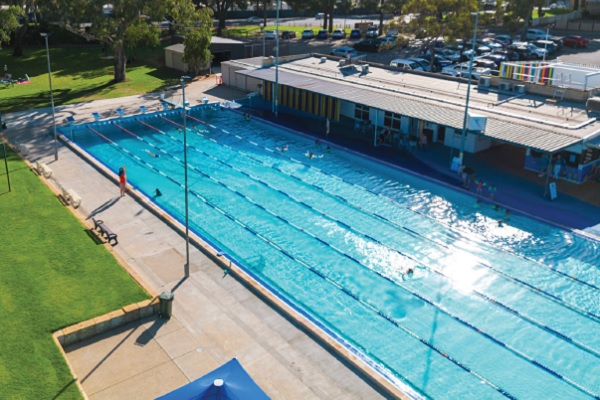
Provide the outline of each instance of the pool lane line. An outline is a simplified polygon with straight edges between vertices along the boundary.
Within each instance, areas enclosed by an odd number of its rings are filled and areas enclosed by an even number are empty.
[[[409,210],[410,211],[426,217],[434,222],[444,226],[448,229],[463,235],[467,234],[468,238],[476,241],[490,247],[495,250],[502,252],[506,252],[520,258],[524,259],[541,268],[548,269],[557,274],[600,291],[600,286],[594,284],[567,273],[541,263],[536,260],[505,247],[497,247],[482,239],[471,231],[456,230],[450,225],[431,217],[428,215],[419,211]],[[273,150],[249,140],[239,135],[230,133],[220,128],[217,128],[212,125],[193,116],[189,115],[186,117],[208,126],[245,141],[255,146],[308,167],[342,182],[361,189],[375,196],[384,198],[392,202],[401,208],[408,210],[409,209],[388,196],[373,191],[356,183],[348,181],[341,177],[332,174],[319,168],[282,153]],[[402,229],[409,229],[399,225]],[[258,159],[258,162],[264,163]],[[286,176],[288,174],[282,171]],[[337,195],[332,193],[333,197]],[[230,147],[234,151],[238,151]],[[532,284],[531,287],[536,288]],[[425,237],[428,240],[432,240]],[[600,318],[600,316],[595,317]]]
[[[394,319],[384,313],[376,307],[365,301],[345,287],[322,272],[316,269],[300,259],[291,254],[271,240],[259,233],[239,219],[227,212],[192,189],[188,190],[209,206],[236,223],[269,245],[273,247],[292,260],[308,269],[322,279],[328,282],[358,302],[411,336],[423,343],[467,372],[473,375],[507,397],[512,399],[516,398],[458,360],[447,354],[412,331],[408,328],[400,324]],[[335,251],[361,265],[363,265],[351,256],[340,251],[328,243],[305,231],[291,222],[267,209],[262,206],[258,205],[259,207],[280,220],[297,229],[303,231],[315,239],[331,248]],[[252,204],[257,205],[254,201],[238,191],[217,179],[203,172],[192,166],[192,168],[204,176],[216,182],[221,186],[241,197]],[[436,308],[439,308],[426,299],[421,299]],[[170,179],[175,182],[180,186],[184,186],[173,179]],[[408,289],[402,288],[409,293],[413,293]],[[412,294],[420,298],[420,295]],[[403,377],[407,382],[411,381]],[[151,168],[156,171],[157,169],[153,167]],[[140,136],[140,140],[145,141]],[[135,135],[129,131],[129,134]],[[390,279],[384,276],[384,279]],[[167,134],[169,137],[174,138]]]
[[[450,249],[448,245],[428,238],[411,229],[398,224],[379,214],[361,207],[353,204],[339,195],[330,192],[320,186],[304,181],[300,178],[294,175],[289,174],[275,166],[268,166],[262,161],[248,154],[235,149],[230,146],[222,144],[212,138],[206,137],[197,131],[196,133],[210,140],[235,152],[251,159],[261,164],[277,170],[281,173],[305,184],[316,188],[329,195],[340,199],[365,213],[373,215],[397,227],[410,232],[428,241],[445,248]],[[507,279],[518,283],[530,289],[535,293],[540,293],[548,297],[559,305],[600,322],[600,316],[581,308],[577,305],[571,303],[565,299],[541,289],[530,283],[519,278],[514,277],[503,271],[494,267],[485,260],[480,260],[476,263],[480,266],[491,270]],[[317,171],[321,173],[366,191],[378,197],[382,197],[391,201],[399,205],[399,204],[387,196],[373,192],[368,189],[327,172],[289,156],[281,154],[235,134],[235,137],[252,144],[257,147],[274,153]],[[539,266],[539,263],[503,248],[497,248],[484,241],[478,239],[477,241],[496,250],[505,251],[518,257],[523,258]],[[596,289],[600,290],[592,284],[578,279],[574,279],[578,282]],[[552,268],[548,268],[552,271],[568,278],[573,279],[572,277]],[[451,227],[436,220],[432,220],[454,231]],[[200,121],[192,116],[187,117]],[[414,211],[425,216],[431,218],[424,214]],[[181,126],[175,122],[172,123]]]
[[[596,396],[573,380],[557,372],[529,356],[522,351],[504,343],[490,334],[485,332],[463,319],[445,310],[441,306],[410,290],[400,282],[371,269],[355,258],[303,228],[289,221],[262,205],[257,203],[249,197],[216,178],[210,177],[220,185],[261,209],[307,235],[331,248],[336,252],[355,262],[359,266],[361,266],[385,279],[442,312],[446,315],[505,348],[515,355],[536,366],[541,368],[574,387],[590,395]],[[352,231],[378,244],[415,262],[420,265],[417,261],[397,250],[390,247],[371,237],[324,213],[263,181],[246,173],[231,165],[222,161],[190,144],[192,149],[253,180],[289,198],[293,201],[334,222],[347,227]],[[299,263],[298,259],[283,249],[274,242],[246,225],[242,222],[247,230],[263,240],[269,243],[295,261]],[[378,307],[369,304],[369,307],[380,315],[383,315]],[[336,287],[349,294],[351,293],[341,285],[336,283]],[[162,132],[173,140],[179,140],[167,133]],[[582,351],[595,352],[591,349],[583,347]],[[326,276],[319,271],[315,271],[321,278]],[[533,324],[543,329],[543,325],[534,322]],[[559,334],[559,338],[564,339],[565,335]],[[233,215],[232,220],[238,220]],[[554,335],[556,331],[549,330]],[[569,341],[576,345],[571,338]],[[490,299],[486,295],[483,299]],[[529,318],[521,317],[527,321]],[[392,318],[385,316],[387,320]],[[492,301],[493,305],[498,302]],[[517,315],[521,316],[517,311]]]

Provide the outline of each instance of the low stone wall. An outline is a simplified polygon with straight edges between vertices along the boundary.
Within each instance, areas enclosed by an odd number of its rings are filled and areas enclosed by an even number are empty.
[[[155,298],[151,300],[147,300],[134,304],[126,306],[120,309],[101,316],[90,319],[62,329],[53,334],[62,347],[73,344],[88,338],[137,320],[143,318],[159,313],[159,299]]]

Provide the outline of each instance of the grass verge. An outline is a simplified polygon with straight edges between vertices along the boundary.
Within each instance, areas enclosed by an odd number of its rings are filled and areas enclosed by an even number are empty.
[[[8,152],[8,166],[12,191],[8,192],[6,170],[0,151],[0,320],[2,324],[0,346],[0,399],[40,399],[45,398],[80,399],[81,395],[59,350],[54,343],[50,333],[61,328],[148,298],[147,294],[116,261],[104,246],[95,244],[86,233],[86,229],[24,163],[12,152]]]

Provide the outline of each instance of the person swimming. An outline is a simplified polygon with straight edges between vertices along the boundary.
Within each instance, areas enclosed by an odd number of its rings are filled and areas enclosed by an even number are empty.
[[[311,159],[316,158],[323,158],[324,156],[323,154],[317,155],[316,155],[310,151],[309,151],[304,155]]]
[[[158,197],[162,196],[162,191],[161,193],[160,189],[156,188],[155,192],[155,196]]]
[[[149,150],[147,150],[145,151],[149,154],[148,155],[154,158],[158,158],[160,156],[157,154],[153,153]]]
[[[285,145],[280,148],[281,147],[276,147],[277,150],[283,152],[287,151],[288,150],[288,146],[287,144]]]

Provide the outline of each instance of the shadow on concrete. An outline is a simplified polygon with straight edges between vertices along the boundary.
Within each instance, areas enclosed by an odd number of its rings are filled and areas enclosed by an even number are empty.
[[[156,318],[153,322],[153,324],[140,334],[135,341],[135,345],[144,346],[150,342],[156,335],[159,330],[167,321],[167,319],[161,318]]]
[[[118,202],[121,197],[115,197],[107,201],[92,211],[90,213],[86,219],[87,220],[88,220],[100,213],[106,210]]]

